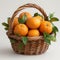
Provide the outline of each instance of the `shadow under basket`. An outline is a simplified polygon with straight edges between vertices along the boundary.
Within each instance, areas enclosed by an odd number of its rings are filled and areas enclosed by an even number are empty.
[[[14,40],[12,44],[12,41],[11,44],[14,51],[19,54],[30,55],[36,55],[41,54],[47,51],[47,50],[49,46],[49,44],[47,44],[44,40],[43,36],[35,37],[27,37],[28,39],[28,41],[26,45],[22,44],[22,42],[21,37],[19,37],[13,34],[12,22],[13,22],[15,16],[22,10],[26,8],[31,8],[29,7],[34,8],[35,8],[39,10],[42,14],[43,15],[45,20],[49,19],[48,18],[48,17],[44,10],[39,6],[35,4],[29,3],[30,4],[26,4],[24,5],[19,7],[14,13],[9,21],[9,30],[7,31],[7,35],[10,40],[11,41],[11,39]],[[21,48],[18,46],[23,45],[22,48]]]

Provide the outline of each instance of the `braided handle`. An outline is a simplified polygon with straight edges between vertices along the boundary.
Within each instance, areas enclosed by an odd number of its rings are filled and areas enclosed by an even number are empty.
[[[35,4],[29,3],[30,4],[26,4],[22,6],[21,6],[16,10],[12,16],[12,17],[9,24],[9,30],[8,31],[10,35],[12,32],[13,27],[12,29],[12,23],[14,19],[15,16],[22,10],[26,8],[30,8],[29,7],[38,9],[42,14],[43,15],[45,20],[49,19],[48,18],[48,17],[44,10],[39,6]]]

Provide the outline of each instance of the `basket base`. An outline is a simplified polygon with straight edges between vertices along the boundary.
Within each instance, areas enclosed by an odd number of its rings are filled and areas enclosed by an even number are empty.
[[[37,46],[37,48],[33,48],[36,47],[36,46],[35,46],[36,44],[33,46],[29,47],[29,45],[27,47],[26,46],[23,47],[23,49],[18,49],[18,44],[16,43],[15,44],[11,44],[12,45],[13,50],[16,54],[21,54],[21,55],[40,55],[46,52],[48,50],[49,45],[45,43],[44,44],[41,44],[39,46]],[[28,44],[30,44],[28,43]]]
[[[47,52],[47,51],[41,53],[35,54],[27,54],[21,53],[14,51],[16,54],[23,55],[41,55]]]

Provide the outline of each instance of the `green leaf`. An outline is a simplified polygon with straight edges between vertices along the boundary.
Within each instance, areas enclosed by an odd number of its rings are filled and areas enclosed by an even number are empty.
[[[18,18],[18,22],[23,24],[24,23],[26,22],[27,18],[28,17],[24,14],[25,15],[21,18]]]
[[[56,41],[56,37],[51,35],[48,35],[47,39],[52,41]]]
[[[26,37],[22,37],[22,40],[25,46],[27,44],[28,38]]]
[[[40,16],[40,14],[36,13],[35,12],[34,16]]]
[[[21,48],[25,45],[22,43],[20,43],[18,47],[19,49],[23,49]]]
[[[45,32],[42,34],[44,35],[44,39],[46,43],[51,44],[51,41],[56,41],[56,37],[49,34]]]
[[[52,17],[54,18],[51,18],[50,22],[53,22],[58,21],[60,20],[56,17]]]
[[[51,41],[47,39],[47,37],[46,33],[42,34],[44,35],[44,41],[50,45],[51,43]]]
[[[50,13],[49,16],[50,20],[52,17],[53,19],[54,13]]]
[[[53,28],[57,33],[59,31],[57,27],[55,25]]]
[[[51,42],[51,41],[47,39],[47,34],[45,32],[43,33],[45,42],[49,44],[50,46]]]
[[[34,16],[41,16],[43,19],[43,16],[37,13],[35,13]]]
[[[23,46],[27,44],[28,38],[26,37],[22,37],[22,41],[19,45],[19,47],[18,45],[19,49],[22,49]],[[23,42],[23,43],[22,44],[22,42]]]
[[[53,26],[53,32],[56,37],[56,32],[58,32],[59,31],[57,27],[55,26]]]
[[[45,38],[45,42],[50,45],[51,43],[51,41]]]
[[[10,27],[9,26],[7,23],[3,22],[2,25],[6,27]]]
[[[3,29],[7,30],[10,28],[6,27]]]
[[[10,41],[13,45],[13,43],[17,43],[16,42],[14,39],[10,38]]]
[[[2,25],[6,27],[3,29],[8,30],[9,28],[9,27],[8,23],[10,19],[10,16],[7,20],[7,23],[3,22]]]

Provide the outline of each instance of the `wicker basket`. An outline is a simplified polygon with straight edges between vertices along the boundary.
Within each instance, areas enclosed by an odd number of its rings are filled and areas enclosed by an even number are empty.
[[[35,8],[39,10],[42,14],[43,15],[45,20],[49,19],[48,18],[47,15],[43,9],[39,6],[38,5],[29,3],[29,4],[24,5],[19,7],[14,13],[12,16],[12,17],[9,21],[9,29],[7,33],[8,38],[11,39],[11,38],[15,40],[16,42],[15,43],[11,43],[12,47],[15,52],[19,54],[32,55],[42,54],[42,53],[46,52],[49,46],[44,40],[43,36],[35,37],[27,37],[28,39],[28,41],[26,45],[23,45],[22,49],[20,49],[18,48],[19,44],[23,43],[22,42],[21,38],[23,37],[19,37],[13,34],[13,32],[12,23],[15,16],[22,10],[26,8],[31,8],[29,7],[34,8]]]

